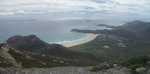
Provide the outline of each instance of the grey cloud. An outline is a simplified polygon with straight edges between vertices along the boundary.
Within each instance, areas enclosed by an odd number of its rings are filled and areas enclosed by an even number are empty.
[[[54,3],[50,0],[47,2],[44,0],[38,0],[38,3],[37,0],[24,0],[24,2],[20,2],[20,0],[0,0],[0,15],[7,15],[8,12],[8,15],[21,14],[47,14],[56,15],[56,17],[61,17],[63,18],[64,16],[77,17],[81,18],[86,17],[94,17],[107,16],[105,17],[112,16],[117,16],[121,15],[132,16],[130,17],[137,15],[143,15],[144,18],[144,15],[148,15],[148,14],[150,11],[150,1],[148,0],[142,0],[142,2],[135,2],[139,0],[133,0],[134,2],[133,4],[131,0],[61,0],[62,3],[59,3],[60,0],[56,0]],[[25,2],[28,1],[30,2]],[[43,2],[44,1],[46,2]]]

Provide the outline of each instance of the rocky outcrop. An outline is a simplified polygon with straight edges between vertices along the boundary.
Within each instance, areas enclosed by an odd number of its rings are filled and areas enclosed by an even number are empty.
[[[21,65],[17,63],[16,59],[15,58],[11,56],[12,55],[8,53],[9,49],[4,47],[2,47],[0,51],[0,57],[4,58],[7,62],[12,64],[13,67],[21,67]],[[1,62],[1,64],[2,64],[2,63]]]
[[[34,68],[30,69],[16,70],[11,70],[13,69],[9,70],[11,69],[5,70],[0,69],[0,73],[11,74],[9,73],[14,74],[25,74],[23,73],[28,74],[131,74],[127,68],[112,68],[104,71],[94,72],[89,71],[88,68],[82,67],[56,67],[58,68],[44,69],[41,68],[41,69]]]

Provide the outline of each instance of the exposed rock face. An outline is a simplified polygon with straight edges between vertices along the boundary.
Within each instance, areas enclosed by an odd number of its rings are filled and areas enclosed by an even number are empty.
[[[136,72],[142,74],[146,73],[146,68],[144,67],[139,67],[141,68],[136,68]]]
[[[13,57],[8,53],[9,49],[5,48],[1,48],[0,52],[1,50],[0,55],[0,57],[4,58],[6,60],[6,64],[7,62],[12,64],[12,66],[17,67],[21,67],[21,65],[19,65],[16,61],[14,57]],[[2,64],[2,63],[1,62],[1,64]]]
[[[56,67],[58,68],[44,69],[31,69],[17,70],[1,70],[0,74],[1,72],[7,74],[8,74],[12,73],[10,74],[25,74],[23,73],[28,74],[131,74],[128,69],[124,68],[119,68],[121,69],[117,68],[113,68],[103,71],[95,72],[91,72],[87,69],[89,68],[79,67]]]
[[[0,48],[2,48],[3,44],[1,42],[0,44]]]

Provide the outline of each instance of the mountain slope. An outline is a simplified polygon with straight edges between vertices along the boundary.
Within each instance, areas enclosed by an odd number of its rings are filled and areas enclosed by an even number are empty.
[[[77,46],[72,48],[74,51],[74,49],[78,49],[79,51],[88,52],[93,54],[98,57],[103,58],[108,60],[109,59],[115,59],[116,61],[116,57],[118,59],[123,58],[123,59],[136,56],[140,56],[149,55],[150,53],[150,49],[149,51],[150,45],[150,24],[149,22],[137,21],[133,21],[117,27],[115,27],[112,29],[106,30],[108,29],[102,30],[73,30],[77,32],[89,33],[93,33],[100,34],[95,40],[85,44]]]
[[[37,37],[34,35],[31,35],[27,36],[15,36],[11,37],[8,39],[6,44],[0,47],[4,49],[4,50],[8,49],[7,54],[8,52],[9,56],[13,57],[17,64],[21,64],[21,66],[26,68],[33,67],[48,67],[65,66],[85,66],[94,65],[98,63],[98,61],[94,56],[90,54],[84,53],[73,51],[70,50],[60,45],[56,44],[49,44],[41,40]],[[6,56],[6,53],[5,54]]]

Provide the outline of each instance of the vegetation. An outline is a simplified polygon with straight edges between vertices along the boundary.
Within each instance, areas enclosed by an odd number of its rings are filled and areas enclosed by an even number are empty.
[[[9,62],[4,58],[1,56],[0,57],[0,67],[7,68],[13,66],[13,64]]]
[[[77,46],[71,48],[69,49],[75,50],[77,49],[78,51],[87,52],[92,54],[99,58],[104,60],[105,61],[117,60],[121,59],[125,59],[129,57],[140,56],[149,55],[150,51],[149,48],[150,48],[149,44],[150,45],[149,35],[150,31],[150,23],[139,21],[132,21],[134,22],[127,23],[124,25],[116,27],[110,30],[77,30],[73,30],[77,32],[89,33],[93,33],[100,34],[95,40],[88,43]],[[139,29],[135,29],[136,26],[140,26]],[[144,36],[147,35],[146,37]],[[142,27],[141,25],[142,23]],[[143,29],[140,29],[141,28]]]
[[[15,36],[8,39],[7,42],[8,46],[4,47],[9,49],[8,53],[13,57],[14,57],[18,64],[21,64],[23,68],[40,67],[40,68],[44,67],[48,67],[65,66],[84,66],[95,65],[97,64],[99,60],[92,55],[87,53],[85,53],[69,50],[66,48],[60,45],[56,44],[49,44],[44,42],[37,37],[33,35],[28,35],[30,36]]]
[[[149,53],[150,53],[149,47],[150,49],[150,38],[149,40],[150,34],[150,23],[148,22],[138,21],[134,21],[125,24],[121,26],[115,27],[110,30],[104,29],[106,30],[82,30],[74,29],[73,31],[85,33],[91,33],[100,34],[95,40],[88,43],[70,48],[71,49],[73,50],[78,49],[78,51],[87,52],[93,54],[97,57],[101,59],[103,59],[104,62],[109,62],[118,64],[129,69],[130,69],[133,74],[137,74],[140,72],[137,72],[143,70],[143,72],[146,72],[145,70],[150,67],[148,62],[150,61]],[[103,69],[101,68],[105,69],[105,67],[101,66],[101,67],[94,66],[92,70],[95,71]],[[144,74],[146,73],[142,73]]]
[[[145,71],[147,67],[150,67],[149,61],[150,63],[150,57],[148,56],[138,56],[140,57],[135,57],[129,58],[121,63],[121,65],[126,67],[130,69],[133,74],[138,74],[137,69],[140,68],[145,68]]]
[[[77,58],[75,59],[71,58],[73,59],[69,58],[71,59],[60,57],[53,56],[41,55],[36,54],[38,55],[36,55],[24,53],[20,53],[15,51],[11,49],[10,51],[9,49],[9,53],[15,58],[18,63],[22,65],[23,68],[29,68],[36,67],[41,68],[46,67],[44,68],[49,67],[64,66],[86,66],[94,64],[94,61],[93,63],[89,63],[86,59],[80,60]],[[88,62],[83,62],[86,61]]]
[[[60,45],[56,44],[49,44],[41,40],[37,37],[35,35],[23,36],[15,36],[8,39],[6,44],[5,46],[1,45],[0,44],[0,48],[2,47],[7,48],[10,50],[8,52],[17,62],[19,65],[20,63],[23,68],[30,68],[34,67],[43,68],[61,66],[90,66],[97,65],[93,67],[92,67],[91,71],[95,71],[106,70],[112,68],[116,66],[125,67],[129,69],[134,74],[138,74],[139,72],[143,72],[147,70],[150,66],[150,56],[149,58],[150,49],[149,51],[150,45],[150,39],[149,41],[150,33],[150,23],[146,22],[136,21],[132,22],[130,22],[122,26],[114,27],[110,27],[114,29],[108,30],[107,29],[103,30],[79,30],[75,29],[72,31],[87,33],[91,33],[100,34],[96,39],[90,42],[77,46],[70,48],[66,48]],[[3,67],[8,67],[12,66],[12,64],[8,62],[6,62],[7,60],[1,56],[0,57],[0,66]],[[141,28],[138,29],[133,29],[137,26]],[[107,26],[102,24],[101,26]],[[141,27],[140,23],[141,24],[143,25]],[[147,36],[145,38],[144,34],[145,35]]]

